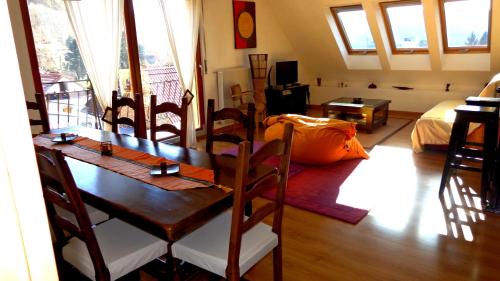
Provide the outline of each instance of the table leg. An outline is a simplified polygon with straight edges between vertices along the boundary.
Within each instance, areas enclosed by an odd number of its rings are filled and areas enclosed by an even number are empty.
[[[180,281],[181,279],[180,274],[179,261],[173,257],[172,252],[172,242],[168,242],[167,249],[168,247],[168,252],[166,255],[166,260],[167,280],[169,280]]]
[[[323,106],[323,117],[328,117],[328,113],[329,109],[328,106]]]
[[[387,125],[388,115],[388,105],[389,104],[385,105],[383,111],[384,109],[384,115],[383,119],[384,117],[383,121],[384,119],[383,124],[384,126]]]
[[[367,133],[371,134],[373,130],[372,131],[373,123],[373,118],[374,112],[373,110],[369,110],[367,111],[366,112],[366,129]]]

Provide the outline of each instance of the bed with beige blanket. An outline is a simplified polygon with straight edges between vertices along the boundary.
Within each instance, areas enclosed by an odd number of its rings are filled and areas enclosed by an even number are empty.
[[[414,152],[422,152],[425,145],[448,145],[451,131],[455,117],[455,113],[454,108],[461,104],[465,104],[465,100],[461,99],[459,100],[447,100],[438,104],[425,113],[417,120],[414,128],[411,134],[412,145]],[[478,96],[485,97],[496,97],[496,88],[500,86],[500,73],[493,77],[486,87],[481,92]],[[468,141],[473,142],[482,142],[483,136],[483,128],[477,124],[474,124],[469,127]]]

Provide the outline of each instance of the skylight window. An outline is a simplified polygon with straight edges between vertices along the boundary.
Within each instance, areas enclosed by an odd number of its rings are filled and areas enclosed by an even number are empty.
[[[491,4],[490,0],[440,0],[441,17],[442,33],[444,45],[444,51],[448,53],[461,52],[489,52],[490,46],[490,39],[491,9]]]
[[[343,41],[349,54],[359,54],[376,53],[376,48],[366,17],[366,15],[361,5],[353,5],[355,6],[333,7],[332,6],[331,11],[341,35]]]
[[[423,8],[420,1],[399,1],[397,2],[386,2],[380,3],[390,41],[392,52],[395,54],[401,54],[405,53],[409,54],[416,53],[428,53],[428,45],[425,27]]]

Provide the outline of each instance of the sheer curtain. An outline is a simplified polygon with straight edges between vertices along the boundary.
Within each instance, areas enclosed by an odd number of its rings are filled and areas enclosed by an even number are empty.
[[[179,75],[181,85],[183,92],[189,89],[194,95],[193,101],[188,108],[188,134],[187,138],[188,146],[195,147],[196,143],[195,118],[196,118],[195,112],[198,102],[196,92],[196,82],[195,84],[196,75],[195,62],[198,37],[198,31],[201,12],[201,0],[158,0],[162,10],[169,40],[169,46],[173,61]]]
[[[23,84],[20,63],[22,55],[16,47],[14,34],[23,26],[14,15],[18,12],[10,13],[19,9],[19,1],[0,1],[0,42],[1,47],[0,58],[2,69],[0,77],[3,92],[8,93],[0,104],[0,160],[0,223],[1,227],[0,242],[0,280],[57,280],[58,276],[43,197],[29,122],[24,93],[29,91],[32,96],[35,90]]]
[[[112,90],[116,89],[119,64],[121,35],[121,28],[123,13],[123,0],[92,0],[70,1],[66,0],[65,5],[69,19],[71,23],[82,58],[84,64],[91,82],[98,101],[102,108],[104,109],[111,104]]]

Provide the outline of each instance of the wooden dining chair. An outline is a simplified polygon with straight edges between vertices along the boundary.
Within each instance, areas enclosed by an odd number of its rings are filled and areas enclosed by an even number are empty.
[[[92,226],[74,179],[61,151],[44,148],[37,148],[37,160],[42,184],[42,188],[48,215],[56,239],[54,245],[55,254],[61,274],[63,260],[69,263],[86,276],[93,280],[114,280],[167,253],[167,243],[143,231],[117,219],[112,219],[93,227]],[[76,219],[76,224],[55,212],[55,205],[73,214]]]
[[[205,225],[186,236],[172,245],[172,257],[185,261],[230,280],[237,280],[272,250],[273,258],[274,281],[282,280],[282,240],[281,236],[284,196],[287,184],[293,126],[289,122],[285,127],[282,140],[273,140],[267,143],[252,155],[250,153],[250,142],[246,141],[240,143],[238,156],[235,160],[235,176],[233,204],[233,208],[215,218]],[[259,207],[248,217],[244,215],[245,205],[273,186],[276,186],[276,199]],[[249,185],[249,177],[257,166],[270,157],[275,155],[280,157],[279,167],[257,180],[252,180],[253,184]],[[273,225],[269,226],[261,221],[269,215],[273,215]]]
[[[243,124],[246,129],[246,140],[250,142],[251,145],[250,152],[253,153],[254,134],[255,124],[254,120],[255,114],[255,107],[253,103],[249,103],[247,114],[244,114],[241,110],[234,108],[224,108],[215,112],[214,99],[208,99],[206,133],[206,152],[213,153],[213,143],[217,141],[227,142],[237,144],[244,140],[242,137],[236,134],[225,133],[220,133],[216,134],[214,131],[214,123],[219,120],[231,120]]]
[[[141,111],[144,111],[143,98],[141,94],[134,94],[134,99],[125,97],[118,98],[118,94],[117,91],[112,91],[112,104],[111,108],[112,112],[111,120],[112,132],[119,133],[119,125],[123,124],[134,128],[134,136],[141,138],[146,138],[140,127],[141,127],[142,118]],[[130,109],[134,110],[134,120],[133,120],[127,116],[120,116],[120,113],[123,112],[122,107],[128,107],[127,110]]]
[[[266,118],[266,114],[265,97],[263,101],[260,96],[256,96],[253,91],[242,91],[241,87],[238,83],[230,87],[231,91],[231,95],[233,102],[233,106],[241,110],[246,115],[248,111],[248,105],[252,102],[255,106],[255,124],[258,125]],[[263,88],[261,92],[264,92]]]
[[[39,115],[39,119],[30,118],[29,121],[31,126],[41,126],[42,128],[42,133],[46,133],[50,131],[50,128],[48,114],[46,105],[45,100],[42,94],[36,92],[35,97],[36,102],[26,101],[26,105],[28,110],[33,110],[38,111]]]
[[[246,111],[249,103],[253,100],[253,92],[251,91],[242,91],[240,84],[236,84],[230,87],[231,93],[231,97],[233,102],[233,106],[236,108],[240,109],[242,111]]]
[[[157,141],[157,132],[166,132],[171,133],[179,137],[179,144],[183,147],[187,147],[187,122],[188,100],[187,96],[182,98],[181,106],[179,107],[176,103],[166,102],[157,105],[157,95],[151,95],[150,102],[150,139],[153,141]],[[156,119],[158,114],[167,114],[167,116],[171,114],[177,115],[180,120],[180,129],[172,124],[168,123],[157,125],[157,121]]]

